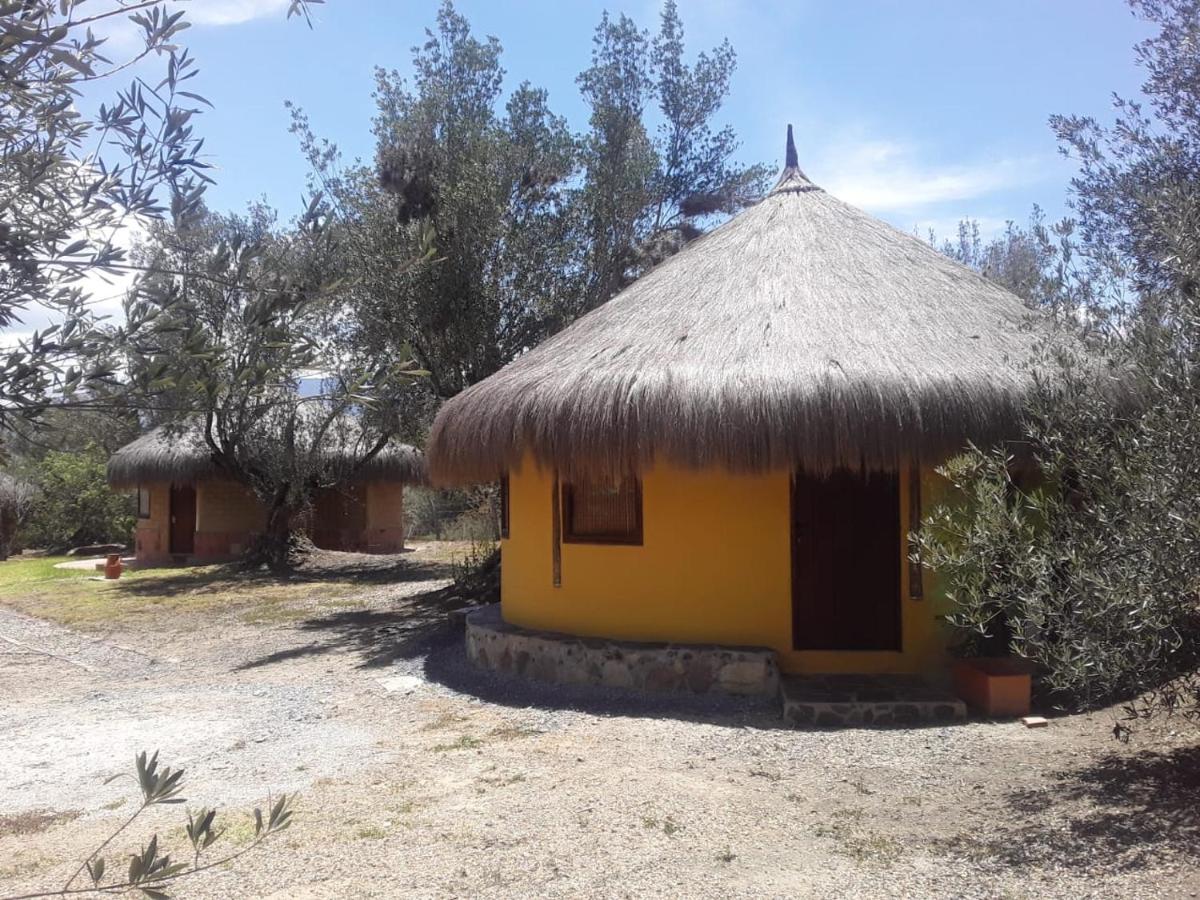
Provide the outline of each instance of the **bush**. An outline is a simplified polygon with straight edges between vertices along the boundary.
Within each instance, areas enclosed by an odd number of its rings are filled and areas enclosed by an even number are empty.
[[[105,481],[106,455],[98,448],[91,447],[79,452],[50,451],[32,465],[29,477],[37,486],[39,494],[19,538],[27,546],[59,551],[86,544],[103,543],[129,543],[136,519],[134,499],[125,493],[113,491]]]
[[[499,539],[499,491],[495,485],[485,485],[469,489],[441,490],[423,487],[410,487],[405,490],[406,533],[413,537],[440,540],[460,540],[480,542],[490,542]]]
[[[17,530],[27,521],[37,496],[37,489],[27,481],[0,472],[0,560],[7,559],[16,548]]]
[[[921,562],[937,572],[955,609],[947,618],[957,628],[964,652],[1020,655],[1038,664],[1040,687],[1062,707],[1076,711],[1143,696],[1141,711],[1181,708],[1200,713],[1196,668],[1200,652],[1200,451],[1200,386],[1190,348],[1148,328],[1121,347],[1119,381],[1094,364],[1059,358],[1031,402],[1026,436],[1039,474],[1036,486],[1019,486],[1003,449],[972,450],[939,470],[956,486],[958,497],[934,510],[916,536]],[[1117,383],[1136,387],[1130,392],[1112,390]]]

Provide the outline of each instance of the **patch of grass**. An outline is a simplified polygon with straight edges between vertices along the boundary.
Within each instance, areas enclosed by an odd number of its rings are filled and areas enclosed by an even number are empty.
[[[368,825],[359,827],[355,832],[355,837],[362,840],[378,840],[386,837],[388,833],[387,830],[381,827]]]
[[[0,816],[0,838],[11,835],[18,836],[37,834],[45,831],[59,824],[71,821],[79,817],[81,813],[76,810],[64,811],[56,811],[45,809],[38,809],[15,814]]]
[[[846,836],[842,842],[841,852],[860,862],[868,861],[873,862],[890,863],[899,859],[903,854],[903,845],[897,840],[888,836],[870,833],[872,834]]]
[[[455,713],[443,713],[436,719],[420,727],[422,731],[433,731],[440,730],[458,725],[469,720],[469,717]]]
[[[650,815],[645,815],[642,819],[643,827],[649,830],[657,830],[661,829],[666,836],[672,836],[681,831],[683,826],[678,823],[669,815],[661,820],[654,816]]]
[[[480,739],[470,735],[465,734],[460,736],[458,740],[452,743],[435,745],[431,748],[433,752],[447,752],[457,750],[464,750],[475,749],[482,746],[484,742]]]
[[[29,876],[58,861],[41,855],[22,859],[16,858],[7,863],[0,866],[0,880],[13,879]]]
[[[508,776],[489,776],[480,778],[479,782],[495,787],[502,787],[525,782],[526,776],[522,773],[516,773]]]
[[[238,847],[250,844],[256,838],[255,821],[251,815],[240,815],[232,821],[227,821],[224,826],[224,831],[221,839],[222,843],[227,842],[229,846],[234,846]],[[218,822],[218,828],[222,823]]]
[[[850,782],[857,794],[864,795],[871,795],[875,792],[867,787],[863,781],[859,780]]]
[[[76,558],[63,556],[26,557],[20,556],[11,558],[0,564],[0,597],[49,581],[65,581],[86,579],[101,574],[91,569],[56,569],[55,564],[72,561]]]
[[[489,736],[502,740],[535,736],[544,733],[536,728],[525,726],[514,725],[512,726],[503,726],[490,731]]]
[[[127,570],[119,580],[106,581],[91,569],[56,569],[54,564],[70,560],[66,557],[16,558],[0,563],[0,602],[29,615],[84,629],[123,624],[148,624],[159,618],[177,627],[180,613],[208,614],[214,612],[237,614],[248,624],[289,623],[312,616],[332,601],[340,608],[357,605],[353,600],[362,587],[351,577],[318,583],[303,580],[277,579],[258,573],[245,573],[230,565]]]
[[[749,774],[753,777],[760,777],[774,783],[781,781],[783,777],[781,773],[770,770],[758,768],[750,770]]]
[[[715,857],[717,861],[727,864],[732,863],[737,858],[736,854],[732,852],[730,848],[726,847],[723,851],[719,852]]]

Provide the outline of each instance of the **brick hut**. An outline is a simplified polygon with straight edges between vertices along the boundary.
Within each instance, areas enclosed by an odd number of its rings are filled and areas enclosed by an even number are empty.
[[[224,475],[213,462],[198,428],[161,427],[153,430],[115,452],[106,470],[110,487],[137,490],[136,556],[139,563],[151,565],[175,561],[204,562],[226,560],[240,556],[265,525],[266,510],[246,486]],[[362,467],[350,482],[318,491],[313,506],[302,525],[316,546],[324,549],[376,553],[396,553],[404,549],[403,485],[425,481],[424,459],[420,451],[408,445],[393,442]]]
[[[1019,438],[1023,402],[1033,383],[1026,363],[1038,339],[1022,300],[929,246],[824,192],[799,169],[789,127],[786,166],[769,195],[674,255],[598,308],[442,406],[426,448],[432,480],[443,485],[500,480],[505,501],[500,616],[505,627],[615,641],[768,648],[786,673],[936,673],[947,662],[947,638],[939,621],[946,608],[931,577],[910,560],[907,537],[944,483],[933,469],[967,444]]]

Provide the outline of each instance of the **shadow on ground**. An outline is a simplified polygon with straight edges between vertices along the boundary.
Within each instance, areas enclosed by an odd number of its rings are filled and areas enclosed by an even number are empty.
[[[505,707],[575,711],[594,715],[669,718],[743,727],[784,728],[776,697],[742,697],[721,695],[649,694],[585,685],[552,685],[475,668],[465,657],[463,624],[450,622],[448,613],[467,604],[457,589],[453,586],[397,600],[394,607],[387,610],[345,611],[305,620],[297,627],[315,639],[244,663],[242,669],[260,668],[294,659],[333,653],[357,653],[362,668],[391,667],[394,672],[416,675],[455,693]]]
[[[420,560],[410,557],[410,553],[382,555],[322,551],[299,567],[285,574],[271,572],[265,567],[252,567],[240,562],[187,568],[142,570],[154,573],[155,578],[133,579],[119,583],[122,591],[133,596],[156,596],[165,593],[220,589],[225,586],[243,589],[248,586],[277,587],[282,585],[315,584],[326,582],[351,582],[367,585],[437,580],[450,577],[453,570],[452,564],[433,560]]]
[[[1044,788],[1014,791],[1005,799],[1015,825],[1003,825],[975,842],[974,853],[985,850],[988,856],[1007,867],[1033,866],[1083,871],[1102,861],[1115,870],[1136,869],[1172,856],[1192,862],[1200,852],[1200,747],[1190,746],[1163,751],[1117,752],[1104,755],[1079,768],[1054,773],[1054,783]]]
[[[244,663],[239,669],[259,668],[297,658],[334,653],[354,653],[361,657],[360,667],[367,668],[387,666],[399,659],[414,659],[423,656],[455,634],[461,639],[461,629],[450,626],[448,612],[465,604],[455,586],[451,586],[402,598],[391,609],[347,610],[307,619],[297,625],[298,630],[318,638]],[[405,579],[418,580],[416,576]]]

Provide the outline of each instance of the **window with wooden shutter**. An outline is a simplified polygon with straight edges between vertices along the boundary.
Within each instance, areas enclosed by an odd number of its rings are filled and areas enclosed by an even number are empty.
[[[564,541],[571,543],[603,543],[640,545],[642,541],[642,502],[640,481],[632,476],[616,482],[581,480],[563,485]]]
[[[137,492],[137,517],[143,519],[149,519],[151,516],[151,504],[150,489],[146,487],[139,485]]]

